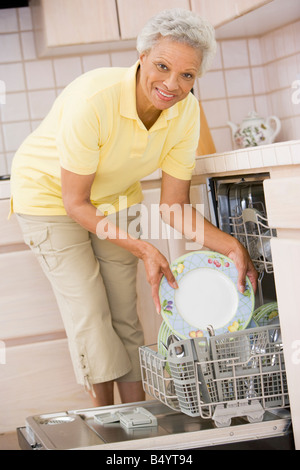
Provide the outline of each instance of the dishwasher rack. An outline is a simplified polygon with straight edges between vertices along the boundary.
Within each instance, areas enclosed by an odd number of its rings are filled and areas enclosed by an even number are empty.
[[[178,341],[170,345],[167,358],[157,351],[157,345],[140,347],[140,358],[143,386],[146,393],[174,410],[182,412],[190,416],[199,416],[204,419],[212,419],[217,427],[230,426],[232,418],[244,416],[252,423],[262,421],[265,411],[273,409],[289,407],[289,401],[285,366],[279,325],[272,325],[244,330],[206,338],[197,338]]]
[[[277,236],[276,229],[270,227],[264,211],[259,211],[253,208],[246,208],[237,215],[229,217],[229,222],[231,229],[231,234],[243,244],[249,253],[256,270],[260,273],[264,272],[269,273],[273,273],[273,265],[270,242],[272,238]]]
[[[274,273],[271,249],[271,239],[277,236],[277,231],[269,226],[264,206],[261,204],[260,211],[253,207],[242,210],[240,206],[237,206],[234,215],[229,217],[229,223],[231,235],[235,237],[247,250],[255,268],[259,274],[258,281],[258,288],[259,302],[262,307],[264,300],[262,283],[265,273],[270,274]]]

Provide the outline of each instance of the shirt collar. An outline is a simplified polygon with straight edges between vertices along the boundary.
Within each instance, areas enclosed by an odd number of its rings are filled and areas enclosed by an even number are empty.
[[[128,69],[122,81],[120,103],[120,114],[127,118],[137,120],[145,129],[145,127],[141,122],[138,116],[136,108],[136,74],[140,63],[138,60],[133,66]],[[170,108],[163,111],[160,115],[158,119],[149,131],[153,131],[167,126],[167,121],[174,118],[178,116],[178,103]]]

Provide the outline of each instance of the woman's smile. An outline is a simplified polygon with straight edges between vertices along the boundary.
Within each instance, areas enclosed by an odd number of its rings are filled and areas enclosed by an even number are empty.
[[[156,88],[156,90],[158,94],[159,98],[165,101],[169,101],[173,100],[176,96],[176,95],[168,93],[167,92],[162,90],[158,88]]]

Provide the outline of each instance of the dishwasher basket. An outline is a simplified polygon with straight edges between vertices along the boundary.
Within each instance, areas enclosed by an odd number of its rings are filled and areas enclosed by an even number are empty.
[[[169,346],[167,358],[159,353],[156,345],[140,347],[140,358],[143,386],[146,393],[173,409],[184,413],[190,416],[199,416],[205,419],[212,419],[217,427],[230,426],[232,417],[246,416],[249,422],[258,422],[262,420],[266,409],[285,408],[289,406],[289,402],[285,366],[279,325],[272,325],[244,330],[206,338],[199,338],[177,341]]]

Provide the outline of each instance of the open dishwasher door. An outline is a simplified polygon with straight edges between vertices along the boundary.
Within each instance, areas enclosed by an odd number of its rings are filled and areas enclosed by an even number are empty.
[[[262,422],[251,424],[242,418],[234,418],[230,427],[222,428],[216,428],[211,420],[204,420],[199,417],[191,417],[171,409],[158,401],[154,400],[121,405],[31,416],[26,419],[26,426],[17,429],[20,448],[24,450],[63,450],[67,449],[96,450],[101,450],[105,451],[118,450],[134,451],[139,450],[167,450],[178,451],[198,449],[211,449],[227,447],[232,448],[282,449],[293,450],[293,443],[290,416],[288,410],[281,410],[278,414],[266,412]],[[152,415],[156,420],[143,423],[139,420],[130,427],[118,420],[118,413],[134,415],[141,408],[146,411],[146,417]]]

